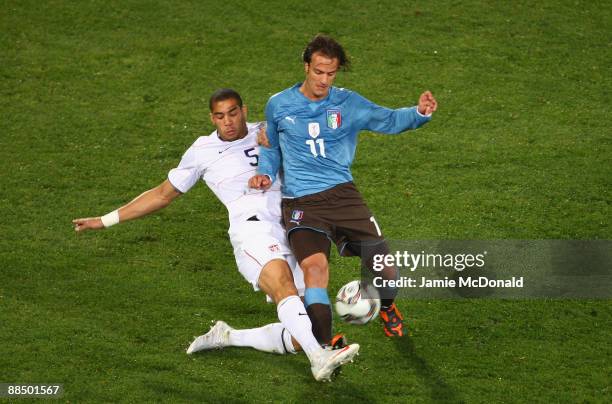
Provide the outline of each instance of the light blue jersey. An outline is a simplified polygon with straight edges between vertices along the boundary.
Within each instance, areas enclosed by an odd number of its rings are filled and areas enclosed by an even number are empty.
[[[397,134],[410,129],[415,129],[432,119],[418,113],[416,107],[393,110],[376,105],[355,92],[341,88],[331,87],[327,98],[316,102],[305,97],[299,90],[301,83],[299,83],[271,97],[266,107],[267,133],[271,148],[260,148],[260,156],[258,173],[268,175],[274,181],[282,165],[283,179],[282,196],[292,198],[317,193],[352,180],[350,169],[355,153],[358,133],[363,129],[388,134]]]

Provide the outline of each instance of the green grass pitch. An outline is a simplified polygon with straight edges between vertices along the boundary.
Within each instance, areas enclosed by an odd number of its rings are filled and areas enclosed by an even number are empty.
[[[314,33],[325,32],[340,40],[353,58],[353,71],[339,74],[336,84],[356,90],[373,101],[390,107],[413,106],[422,90],[432,90],[440,108],[426,128],[396,137],[362,134],[352,173],[389,239],[611,239],[612,161],[611,130],[612,6],[606,1],[441,1],[437,2],[293,1],[4,1],[0,13],[0,327],[0,383],[64,383],[66,402],[108,402],[251,402],[609,402],[612,370],[612,308],[609,300],[405,300],[400,302],[413,336],[397,341],[386,339],[377,323],[362,327],[335,322],[335,327],[362,345],[362,355],[330,385],[313,381],[305,356],[277,356],[244,349],[231,349],[188,357],[184,352],[193,335],[201,334],[215,318],[237,327],[252,327],[276,321],[275,311],[238,274],[227,237],[225,210],[202,184],[160,214],[95,233],[73,234],[71,218],[105,214],[162,181],[196,137],[211,132],[206,99],[215,89],[228,86],[240,91],[249,107],[251,121],[263,119],[263,108],[269,96],[303,79],[299,53]],[[332,291],[357,276],[355,260],[332,258]]]

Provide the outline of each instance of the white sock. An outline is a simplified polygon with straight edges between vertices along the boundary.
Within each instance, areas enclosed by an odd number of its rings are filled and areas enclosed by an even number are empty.
[[[293,344],[293,340],[292,336],[289,331],[285,328],[283,328],[282,336],[284,343],[284,347],[287,353],[296,354],[297,352]]]
[[[271,353],[284,354],[287,352],[284,346],[283,335],[283,331],[285,327],[280,323],[273,323],[262,327],[250,329],[236,330],[229,331],[229,342],[231,346],[242,347],[251,347],[257,350]],[[287,334],[286,330],[284,334]]]
[[[323,350],[312,333],[312,325],[303,303],[297,295],[287,297],[279,302],[277,307],[278,317],[283,325],[301,346],[303,350],[310,360],[313,356]]]

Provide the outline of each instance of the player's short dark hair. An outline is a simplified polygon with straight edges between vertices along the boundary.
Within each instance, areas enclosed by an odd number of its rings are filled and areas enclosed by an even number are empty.
[[[303,52],[302,58],[304,62],[310,64],[314,53],[318,52],[332,59],[337,58],[339,62],[339,67],[345,70],[348,70],[350,66],[350,61],[344,49],[335,39],[323,34],[317,34],[307,45]]]
[[[227,88],[223,88],[214,92],[211,96],[209,102],[209,108],[212,113],[214,103],[224,101],[229,99],[233,99],[237,101],[238,105],[242,108],[243,104],[241,97],[238,92],[232,89]]]

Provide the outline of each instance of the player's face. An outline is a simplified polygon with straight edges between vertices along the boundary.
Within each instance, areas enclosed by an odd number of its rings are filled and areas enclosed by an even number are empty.
[[[315,101],[320,100],[327,97],[330,88],[334,82],[339,65],[339,62],[337,58],[330,58],[317,52],[315,52],[312,56],[310,63],[305,63],[305,69],[306,77],[301,89],[303,94],[308,98]]]
[[[236,99],[228,99],[227,100],[219,101],[213,104],[213,108],[210,115],[212,123],[216,126],[219,137],[225,141],[233,141],[245,137],[248,131],[246,126],[247,112],[246,106],[240,107]]]

